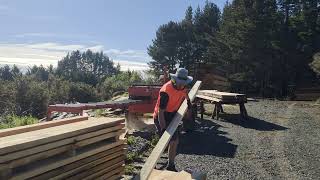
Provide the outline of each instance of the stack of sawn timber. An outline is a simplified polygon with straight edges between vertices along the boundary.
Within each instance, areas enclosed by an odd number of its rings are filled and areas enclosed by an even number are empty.
[[[124,163],[126,147],[124,140],[118,137],[124,133],[124,118],[97,118],[77,117],[66,119],[42,123],[0,131],[0,179],[118,179],[124,172]]]
[[[226,92],[222,92],[215,90],[199,90],[197,94],[197,97],[209,97],[213,99],[211,100],[218,101],[224,103],[246,103],[247,101],[246,95],[244,94],[232,93]]]
[[[293,100],[311,101],[314,101],[320,98],[320,86],[316,87],[306,88],[302,88],[298,89],[295,91],[295,99]]]

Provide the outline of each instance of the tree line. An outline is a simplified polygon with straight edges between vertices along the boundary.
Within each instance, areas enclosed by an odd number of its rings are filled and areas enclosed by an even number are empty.
[[[94,52],[88,50],[84,52],[74,51],[66,55],[63,59],[58,62],[58,66],[54,69],[53,66],[46,67],[42,66],[32,66],[24,73],[15,65],[11,67],[7,65],[0,67],[0,116],[15,115],[22,116],[29,115],[40,118],[45,116],[49,104],[84,102],[82,103],[109,100],[116,92],[126,92],[128,87],[132,84],[145,82],[140,73],[135,71],[120,71],[120,66],[115,64],[102,52]]]
[[[287,96],[290,89],[302,86],[313,86],[320,83],[315,73],[320,70],[318,56],[314,56],[320,49],[320,4],[319,0],[234,0],[225,4],[222,13],[215,3],[207,1],[203,8],[198,7],[194,10],[191,6],[186,9],[185,17],[179,22],[171,21],[160,26],[152,43],[148,48],[148,53],[153,59],[149,64],[156,74],[161,74],[166,64],[171,72],[178,66],[185,67],[191,72],[195,72],[199,64],[211,64],[217,69],[223,70],[231,83],[231,90],[249,93],[253,93],[264,96],[281,97]]]

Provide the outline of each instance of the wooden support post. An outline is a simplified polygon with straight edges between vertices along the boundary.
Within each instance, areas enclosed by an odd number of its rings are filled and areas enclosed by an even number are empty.
[[[214,104],[214,110],[213,110],[211,118],[214,119],[217,113],[216,110],[217,112],[217,107],[215,102]]]
[[[201,120],[203,120],[203,115],[205,111],[204,106],[204,104],[202,100],[200,102],[200,110],[201,116]]]
[[[216,108],[216,119],[219,120],[219,116],[220,108],[221,105],[220,102],[217,102],[215,106],[216,106],[215,110]]]
[[[248,116],[244,103],[239,103],[240,108],[240,112],[241,116],[245,119],[247,119]]]
[[[221,103],[219,103],[219,109],[221,113],[224,113],[223,108]]]
[[[50,107],[48,107],[47,116],[47,117],[46,121],[50,121],[51,119],[52,113],[52,109],[51,111]]]
[[[169,125],[166,130],[161,137],[156,146],[151,153],[146,162],[142,168],[140,172],[135,178],[135,179],[142,180],[147,180],[155,166],[158,160],[165,149],[170,140],[177,128],[183,117],[187,111],[188,107],[187,102],[185,99],[178,111]],[[192,102],[195,98],[198,90],[199,90],[201,83],[201,81],[197,81],[189,93],[189,97],[191,101]]]

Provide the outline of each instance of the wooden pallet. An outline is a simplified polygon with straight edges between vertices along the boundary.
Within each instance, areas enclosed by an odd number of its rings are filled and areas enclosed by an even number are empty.
[[[124,118],[99,118],[82,121],[76,121],[51,127],[40,125],[45,128],[35,128],[38,130],[23,132],[19,131],[17,134],[6,136],[0,138],[0,179],[68,179],[73,176],[81,176],[81,179],[86,178],[90,179],[93,173],[99,173],[103,170],[99,176],[107,173],[105,169],[113,170],[117,170],[115,174],[110,173],[110,177],[123,173],[122,168],[124,161],[126,149],[125,142],[118,137],[125,132],[124,127]]]

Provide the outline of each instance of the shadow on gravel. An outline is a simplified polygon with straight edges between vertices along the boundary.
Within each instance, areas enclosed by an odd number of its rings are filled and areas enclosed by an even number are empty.
[[[220,116],[222,120],[226,121],[227,122],[247,128],[253,129],[261,131],[277,131],[286,130],[289,128],[279,125],[259,119],[252,117],[250,117],[246,120],[242,118],[239,114],[221,114]]]
[[[180,140],[179,144],[178,153],[184,154],[207,155],[212,155],[222,157],[226,157],[233,158],[237,149],[237,145],[229,143],[230,139],[224,136],[224,135],[228,133],[218,130],[222,126],[213,122],[214,121],[203,119],[205,120],[197,121],[197,126],[195,131],[186,133],[180,135]]]

